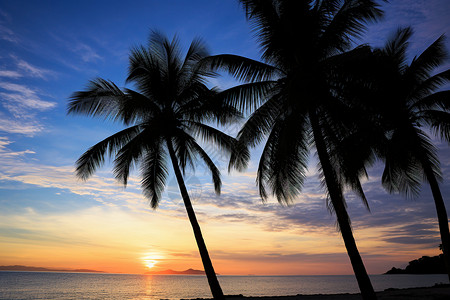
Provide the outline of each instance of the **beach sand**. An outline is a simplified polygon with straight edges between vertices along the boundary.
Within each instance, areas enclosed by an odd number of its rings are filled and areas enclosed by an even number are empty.
[[[432,287],[420,288],[394,289],[389,289],[376,293],[379,300],[410,300],[408,299],[417,300],[450,300],[450,285],[446,284],[447,285],[440,285]],[[233,296],[226,296],[226,300],[348,300],[361,300],[362,298],[360,294],[319,294],[317,295],[307,295],[285,296],[252,297],[245,297],[241,295]]]

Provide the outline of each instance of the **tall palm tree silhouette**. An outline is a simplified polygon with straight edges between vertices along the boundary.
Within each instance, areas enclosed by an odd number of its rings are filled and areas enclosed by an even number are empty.
[[[228,90],[226,97],[229,103],[249,112],[255,109],[241,130],[238,136],[240,143],[231,157],[230,166],[244,170],[248,157],[241,156],[239,151],[249,146],[254,146],[265,140],[265,144],[258,167],[257,182],[261,198],[268,199],[268,187],[280,202],[291,202],[301,191],[305,177],[310,146],[315,146],[319,160],[322,181],[327,190],[331,208],[334,212],[362,294],[365,299],[376,299],[375,294],[354,239],[343,193],[345,186],[355,189],[364,198],[359,178],[365,171],[365,161],[351,163],[350,158],[336,152],[342,148],[335,145],[349,128],[354,127],[353,121],[345,119],[351,107],[342,96],[345,95],[345,80],[349,80],[342,70],[342,64],[350,64],[357,68],[354,58],[371,52],[367,47],[359,47],[350,51],[353,38],[357,37],[365,30],[365,22],[378,19],[382,13],[375,1],[361,0],[298,1],[280,0],[265,1],[240,0],[251,23],[262,49],[262,62],[234,55],[220,55],[207,58],[201,63],[210,68],[227,71],[245,83]],[[345,160],[353,167],[345,169]]]
[[[436,72],[448,56],[444,43],[444,36],[440,37],[419,55],[408,64],[407,55],[408,42],[413,32],[411,28],[407,27],[397,31],[384,47],[374,52],[379,56],[378,65],[380,73],[380,94],[377,94],[376,104],[383,128],[385,128],[387,137],[384,148],[381,152],[386,165],[382,177],[382,183],[389,192],[400,192],[410,196],[417,195],[423,180],[429,183],[435,203],[443,249],[448,275],[450,280],[450,237],[447,214],[439,184],[442,179],[439,162],[436,149],[427,133],[422,128],[428,126],[443,140],[450,141],[450,90],[439,90],[443,84],[450,81],[450,69],[440,72]]]
[[[171,162],[194,234],[210,287],[214,299],[224,299],[223,294],[206,247],[183,177],[186,167],[194,168],[195,158],[200,158],[211,172],[215,190],[219,195],[221,187],[220,172],[208,154],[198,143],[195,137],[214,144],[227,151],[231,151],[235,143],[235,139],[208,125],[209,121],[223,124],[237,120],[241,115],[236,109],[222,102],[217,96],[217,91],[207,88],[204,78],[214,74],[197,69],[197,62],[209,54],[201,40],[194,40],[183,60],[176,37],[171,42],[160,33],[152,32],[149,39],[148,47],[140,46],[132,48],[129,58],[129,66],[127,82],[135,84],[136,91],[129,89],[120,89],[111,81],[100,79],[92,80],[86,90],[77,92],[72,95],[68,107],[68,114],[79,114],[109,119],[123,123],[127,128],[114,134],[93,146],[82,155],[76,163],[76,175],[85,181],[101,166],[108,154],[115,156],[113,172],[116,178],[126,186],[132,167],[139,167],[143,193],[149,199],[152,209],[157,207],[164,189],[169,171],[166,163]]]

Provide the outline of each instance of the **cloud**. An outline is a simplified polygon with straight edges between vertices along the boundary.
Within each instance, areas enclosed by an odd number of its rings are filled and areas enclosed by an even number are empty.
[[[9,64],[9,68],[13,70],[0,70],[0,77],[4,77],[12,79],[22,78],[23,77],[44,79],[47,80],[51,76],[56,76],[56,73],[50,70],[43,68],[35,66],[16,56],[12,54],[7,57],[4,58],[5,62]]]
[[[9,158],[17,158],[18,156],[22,156],[28,154],[35,154],[35,152],[30,150],[19,151],[15,152],[11,151],[6,147],[11,144],[13,143],[7,138],[9,137],[0,136],[0,154],[2,155],[2,159]]]
[[[442,3],[446,1],[436,0],[421,0],[417,1],[403,0],[396,0],[383,3],[383,8],[385,11],[385,17],[379,22],[370,26],[368,33],[364,38],[364,42],[370,41],[370,43],[376,46],[382,46],[390,35],[399,27],[412,26],[415,32],[411,40],[411,45],[409,53],[410,59],[424,50],[429,45],[437,39],[442,34],[449,34],[450,22],[448,16],[450,13],[450,6]],[[450,43],[447,39],[447,46],[450,46]]]
[[[0,70],[0,77],[4,77],[17,79],[18,78],[23,77],[23,75],[17,71],[5,70]]]
[[[11,182],[19,182],[27,185],[31,185],[44,188],[56,188],[65,191],[69,191],[77,195],[86,196],[95,201],[109,207],[121,207],[139,212],[148,212],[150,209],[140,191],[139,186],[139,181],[134,178],[130,178],[126,191],[112,176],[109,172],[96,172],[100,175],[92,176],[86,183],[79,180],[75,177],[74,166],[55,166],[39,163],[34,156],[35,152],[29,149],[12,150],[10,146],[14,143],[7,137],[0,137],[0,182],[6,183]]]
[[[0,130],[9,133],[17,133],[32,136],[44,129],[44,127],[40,121],[36,118],[36,113],[48,110],[54,108],[57,104],[54,102],[46,101],[41,99],[37,92],[24,85],[20,84],[5,82],[0,82],[0,89],[4,89],[4,92],[0,92],[1,105],[9,112],[10,115],[0,112]]]
[[[0,130],[9,133],[17,133],[32,136],[44,129],[44,127],[37,117],[37,113],[52,109],[57,106],[55,102],[42,99],[41,92],[34,89],[25,84],[12,82],[4,80],[0,82],[0,94],[1,106],[7,110],[8,114],[0,112]],[[10,55],[8,61],[12,61],[15,69],[5,70],[0,70],[0,78],[15,80],[25,77],[41,79],[47,79],[56,73],[43,68],[39,68],[21,59],[14,55]]]
[[[237,223],[246,226],[252,226],[266,232],[280,233],[280,235],[293,234],[299,239],[303,237],[320,236],[327,239],[334,237],[339,238],[336,226],[336,218],[326,208],[326,194],[319,188],[320,183],[317,176],[312,176],[305,182],[304,191],[291,206],[283,206],[273,201],[263,204],[259,198],[254,181],[254,176],[246,176],[246,174],[238,174],[232,183],[224,180],[223,192],[220,198],[209,192],[203,192],[202,197],[194,203],[201,222],[217,223],[232,226]],[[371,213],[367,211],[360,199],[350,192],[346,194],[348,208],[358,245],[362,245],[361,250],[370,245],[372,253],[394,252],[393,249],[410,259],[413,252],[423,252],[436,251],[440,240],[434,204],[429,188],[425,182],[420,197],[413,201],[405,199],[402,195],[389,195],[381,186],[379,175],[383,168],[382,164],[378,163],[370,170],[373,175],[363,184],[371,209]],[[450,195],[450,188],[446,183],[441,186],[443,195]],[[440,155],[445,158],[449,156],[450,150],[440,150]],[[445,160],[442,166],[444,170],[448,168],[450,161]]]
[[[52,108],[56,106],[56,103],[42,100],[37,94],[37,92],[24,85],[12,83],[4,82],[0,82],[0,88],[1,88],[7,91],[7,93],[3,92],[0,92],[0,95],[6,100],[14,104],[13,106],[24,107],[28,109],[35,109],[40,111],[44,111]]]
[[[58,47],[55,49],[50,49],[53,53],[53,60],[66,67],[79,72],[92,74],[96,74],[99,72],[95,68],[97,62],[104,60],[104,56],[100,54],[106,52],[113,55],[117,55],[117,51],[113,51],[110,45],[101,45],[101,42],[105,42],[104,39],[97,39],[91,37],[87,38],[85,33],[81,38],[76,36],[64,33],[65,34],[58,34],[54,32],[49,32],[49,36],[53,39],[53,43]],[[120,53],[125,52],[125,54],[127,50],[120,49]]]
[[[385,230],[382,239],[387,242],[391,243],[407,245],[419,245],[429,247],[437,247],[440,243],[440,238],[438,230],[436,223],[432,218],[428,220],[423,220],[419,223],[414,223],[402,225],[389,229]]]
[[[12,18],[9,14],[2,10],[0,10],[0,39],[15,43],[19,43],[19,40],[15,34],[10,28],[5,25],[11,23]]]
[[[21,120],[15,120],[11,118],[6,116],[0,112],[0,131],[7,133],[22,134],[28,136],[32,136],[44,130],[44,126],[36,121],[28,120],[29,121]]]
[[[53,33],[51,33],[52,38],[56,40],[61,46],[76,54],[83,62],[88,63],[98,61],[104,58],[98,54],[91,45],[86,44],[86,43],[81,41],[77,38],[73,36],[59,36]],[[72,66],[76,69],[78,69],[77,65],[67,64],[68,66]]]
[[[385,239],[385,241],[393,243],[409,245],[413,245],[424,244],[428,246],[437,245],[439,239],[426,237],[427,238],[420,238],[416,236],[400,236],[402,237],[397,237],[389,238]]]
[[[56,74],[52,71],[34,66],[23,60],[16,57],[14,57],[16,60],[18,69],[22,72],[22,76],[29,77],[45,79],[47,79],[49,75],[53,75]]]
[[[94,51],[92,47],[81,42],[79,42],[73,49],[73,51],[79,55],[84,62],[92,62],[103,59],[102,58],[102,57]]]
[[[4,25],[2,24],[0,24],[0,39],[8,41],[13,43],[17,43],[20,41],[13,31]]]

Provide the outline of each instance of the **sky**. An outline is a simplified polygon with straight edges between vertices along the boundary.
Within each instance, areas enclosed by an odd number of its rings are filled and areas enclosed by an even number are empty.
[[[258,59],[260,54],[255,38],[240,6],[235,0],[165,1],[49,1],[0,0],[0,265],[21,265],[56,268],[85,268],[117,273],[143,273],[150,270],[202,268],[194,238],[179,194],[174,175],[170,173],[165,193],[158,209],[152,210],[140,191],[138,176],[134,173],[126,189],[115,181],[108,163],[85,183],[74,176],[74,164],[78,157],[91,146],[120,129],[122,125],[80,116],[67,116],[66,107],[71,94],[84,88],[89,80],[99,77],[112,80],[120,87],[125,87],[129,50],[134,45],[145,44],[151,30],[158,30],[170,37],[176,35],[185,47],[196,37],[201,37],[209,46],[211,54],[230,53]],[[200,166],[195,173],[186,173],[186,180],[194,205],[216,272],[222,274],[289,275],[352,274],[352,270],[333,215],[326,208],[325,194],[319,183],[316,157],[311,153],[308,179],[300,196],[289,206],[283,206],[273,200],[262,204],[254,182],[259,151],[253,150],[249,168],[246,172],[228,174],[226,157],[219,153],[212,153],[213,159],[222,170],[223,187],[221,197],[215,195],[207,173]],[[424,185],[418,198],[406,199],[400,195],[388,195],[379,184],[383,164],[377,163],[369,170],[370,178],[363,183],[371,210],[366,210],[360,200],[351,194],[347,195],[348,208],[358,246],[369,274],[380,274],[393,267],[405,267],[407,262],[423,255],[438,255],[440,242],[435,210],[429,187]],[[382,4],[386,14],[383,21],[371,25],[358,44],[382,45],[391,32],[401,26],[412,25],[415,31],[411,45],[410,57],[417,55],[442,34],[450,35],[450,2],[446,0],[397,0]],[[441,185],[446,205],[450,207],[450,151],[447,143],[436,140],[444,179]],[[224,89],[236,83],[227,76],[210,80],[208,84]],[[235,125],[224,129],[230,134],[235,134],[239,128]],[[450,68],[448,60],[441,70]]]

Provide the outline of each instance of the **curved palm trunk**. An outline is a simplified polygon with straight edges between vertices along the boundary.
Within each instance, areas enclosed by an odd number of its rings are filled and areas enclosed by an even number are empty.
[[[442,248],[444,255],[444,259],[448,276],[450,282],[450,234],[447,214],[446,209],[442,195],[436,178],[429,164],[422,162],[426,177],[430,185],[436,208],[442,244]]]
[[[214,299],[224,300],[225,298],[219,283],[215,272],[205,243],[202,235],[200,227],[198,222],[186,187],[184,181],[183,177],[179,168],[178,161],[173,148],[172,142],[167,138],[167,143],[169,152],[173,167],[179,187],[181,195],[185,205],[189,220],[191,224],[197,244],[208,281],[212,294]]]
[[[372,300],[377,298],[361,257],[357,248],[356,242],[354,238],[350,224],[350,220],[344,203],[344,199],[337,178],[335,171],[332,166],[320,128],[316,112],[310,112],[310,118],[313,131],[314,139],[319,159],[321,164],[324,177],[331,201],[334,208],[338,223],[351,264],[362,296],[364,300]]]

